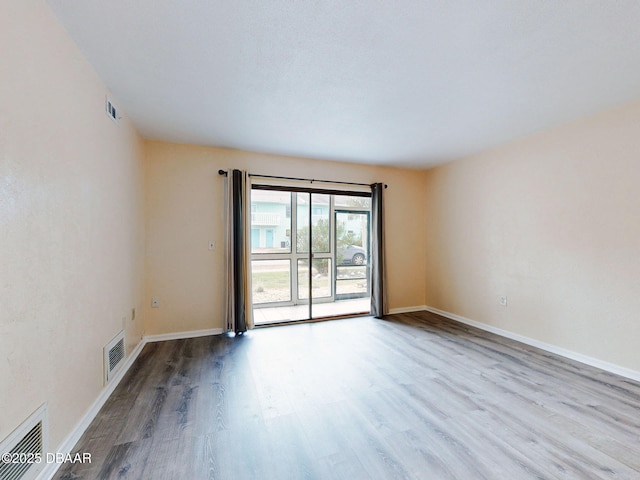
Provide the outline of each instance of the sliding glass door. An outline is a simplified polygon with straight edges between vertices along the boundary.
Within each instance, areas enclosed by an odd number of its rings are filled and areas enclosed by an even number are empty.
[[[335,216],[336,233],[335,238],[336,263],[335,280],[335,299],[342,300],[369,297],[369,280],[370,276],[369,263],[369,245],[370,213],[366,212],[347,210],[335,210]]]
[[[251,201],[252,287],[255,324],[261,324],[304,320],[369,312],[369,222],[370,198],[306,191],[253,188]]]

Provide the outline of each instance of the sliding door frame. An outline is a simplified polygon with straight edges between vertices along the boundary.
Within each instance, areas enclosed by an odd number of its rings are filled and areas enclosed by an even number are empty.
[[[334,204],[332,211],[334,220],[333,222],[336,232],[333,237],[334,251],[334,256],[335,260],[333,270],[333,296],[336,301],[358,298],[370,297],[371,293],[371,268],[370,264],[371,254],[371,209],[348,207],[336,208]],[[338,253],[338,248],[337,244],[338,238],[337,234],[338,224],[338,214],[342,214],[365,215],[367,224],[367,238],[365,252],[369,253],[365,259],[365,263],[361,266],[365,268],[366,283],[367,285],[366,292],[355,297],[348,294],[338,294],[338,268],[350,268],[359,266],[352,264],[344,264],[338,261],[337,257]]]
[[[288,258],[290,266],[290,297],[288,301],[270,302],[257,305],[251,302],[253,308],[267,308],[272,307],[308,304],[308,318],[294,321],[303,321],[314,320],[313,311],[313,305],[320,303],[331,303],[336,301],[336,273],[337,269],[336,250],[336,240],[335,195],[371,198],[371,192],[355,191],[336,189],[299,187],[287,185],[273,185],[257,181],[251,185],[251,191],[257,190],[278,191],[290,193],[291,211],[291,220],[290,251],[286,253],[251,253],[251,261],[247,267],[252,268],[254,260],[272,260]],[[329,227],[328,252],[313,252],[313,194],[322,194],[329,195]],[[313,299],[313,259],[327,259],[329,263],[329,280],[330,296]],[[298,253],[297,249],[298,221],[298,193],[304,193],[308,195],[308,225],[309,231],[307,248],[309,252]],[[300,260],[305,260],[308,265],[308,291],[306,299],[299,299],[299,279],[298,266]],[[370,238],[371,232],[368,233],[367,253],[370,249]],[[370,219],[370,209],[354,212],[361,213],[367,212]],[[339,211],[354,210],[350,208],[338,208]],[[369,275],[369,269],[367,265],[367,275]],[[367,293],[371,294],[369,287]],[[370,278],[366,282],[370,284]]]

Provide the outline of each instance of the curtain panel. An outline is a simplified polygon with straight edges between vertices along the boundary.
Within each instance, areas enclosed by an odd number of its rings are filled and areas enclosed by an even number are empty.
[[[246,172],[239,170],[229,170],[225,178],[225,230],[226,234],[225,249],[226,288],[225,297],[225,315],[224,330],[228,332],[242,333],[253,327],[251,297],[251,284],[249,274],[250,249],[248,240],[250,232],[250,207],[249,203],[250,193],[250,184]]]
[[[388,313],[388,306],[386,290],[385,246],[384,233],[384,211],[383,194],[385,186],[381,183],[371,184],[372,201],[371,209],[372,227],[371,250],[371,315],[379,318]]]

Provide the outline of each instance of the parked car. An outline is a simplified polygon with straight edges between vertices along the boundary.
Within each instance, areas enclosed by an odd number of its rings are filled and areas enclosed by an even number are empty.
[[[342,264],[362,265],[366,264],[366,252],[363,248],[359,246],[349,245],[345,249],[342,255]]]

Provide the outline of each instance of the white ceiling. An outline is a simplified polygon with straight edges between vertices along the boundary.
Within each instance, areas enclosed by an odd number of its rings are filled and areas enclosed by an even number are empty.
[[[640,97],[640,1],[568,0],[112,0],[46,0],[144,138],[307,157],[422,168],[449,161]]]

